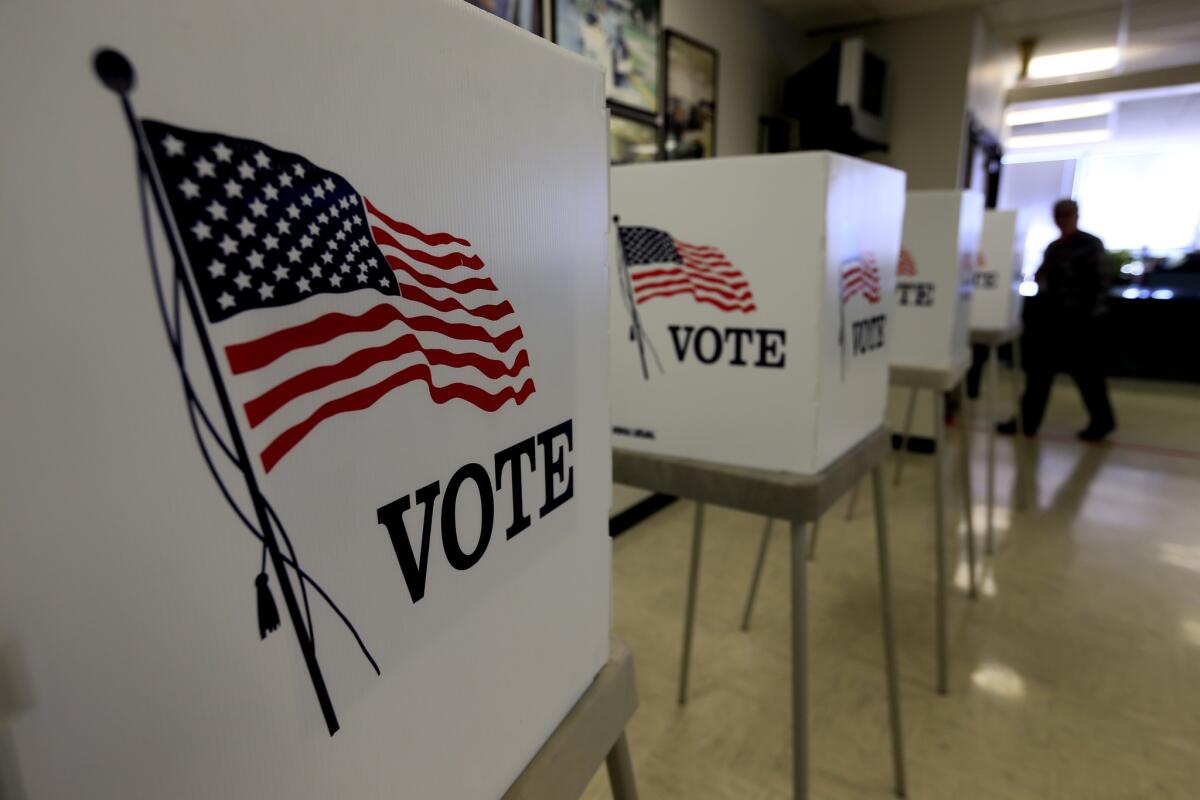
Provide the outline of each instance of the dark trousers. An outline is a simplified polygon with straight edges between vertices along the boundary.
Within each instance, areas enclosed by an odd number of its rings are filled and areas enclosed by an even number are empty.
[[[1026,389],[1022,399],[1022,409],[1025,433],[1036,434],[1042,422],[1055,376],[1061,372],[1069,374],[1077,385],[1090,418],[1089,427],[1105,429],[1116,424],[1108,394],[1103,357],[1102,333],[1099,325],[1093,318],[1079,321],[1047,325],[1027,326],[1022,349],[1026,374]]]

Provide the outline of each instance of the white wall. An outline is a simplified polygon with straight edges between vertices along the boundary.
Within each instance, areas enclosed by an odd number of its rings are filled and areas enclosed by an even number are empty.
[[[746,0],[663,0],[664,25],[718,50],[717,156],[726,156],[756,153],[758,137],[758,121],[760,114],[777,112],[781,100],[784,79],[803,62],[796,57],[806,46],[804,36],[783,18]]]

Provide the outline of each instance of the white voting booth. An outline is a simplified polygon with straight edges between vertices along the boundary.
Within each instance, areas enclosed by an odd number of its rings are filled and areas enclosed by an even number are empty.
[[[828,152],[620,166],[612,169],[611,190],[615,226],[610,306],[613,447],[803,474],[815,474],[881,424],[887,375],[891,298],[903,205],[903,173]]]
[[[971,303],[970,327],[972,331],[1005,331],[1019,323],[1022,301],[1019,288],[1022,277],[1021,269],[1024,255],[1025,231],[1022,219],[1015,210],[1002,211],[990,209],[984,212],[980,239],[979,256],[974,274],[974,290]]]
[[[979,251],[983,216],[983,198],[979,192],[949,190],[945,191],[911,191],[907,193],[903,235],[903,247],[897,272],[894,332],[890,363],[897,367],[955,373],[965,370],[970,360],[969,337],[971,315],[973,275]],[[888,421],[894,430],[904,429],[909,393],[893,388],[889,394]],[[927,398],[921,397],[917,402],[913,433],[919,436],[932,436]]]
[[[808,764],[806,561],[810,526],[857,479],[872,471],[878,498],[883,499],[880,473],[887,437],[881,426],[888,373],[892,295],[904,205],[904,175],[896,170],[828,152],[621,166],[611,170],[611,207],[614,214],[610,306],[610,369],[615,480],[623,484],[695,501],[678,700],[683,705],[687,698],[706,504],[735,508],[767,517],[744,616],[747,628],[775,517],[789,522],[792,644],[793,797],[807,798]],[[892,637],[886,517],[879,502],[876,522],[895,791],[904,795],[904,772],[896,662]]]
[[[607,126],[601,70],[459,0],[322,2],[104,0],[63,9],[24,1],[5,9],[0,35],[3,179],[0,183],[0,365],[6,385],[0,432],[0,641],[6,642],[0,678],[28,677],[19,707],[0,709],[0,747],[29,798],[500,798],[607,664],[610,650],[610,460],[606,370]]]

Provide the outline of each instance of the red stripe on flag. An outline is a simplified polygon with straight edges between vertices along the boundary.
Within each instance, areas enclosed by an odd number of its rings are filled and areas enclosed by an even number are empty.
[[[444,386],[434,385],[429,365],[417,364],[406,368],[373,385],[325,403],[306,419],[283,432],[262,450],[260,457],[265,471],[269,473],[278,462],[320,423],[336,415],[366,409],[394,389],[417,380],[423,381],[427,384],[431,400],[440,405],[455,399],[461,399],[487,412],[495,411],[512,399],[519,406],[534,392],[534,383],[528,378],[518,391],[509,386],[494,394],[472,385],[455,383]]]
[[[429,364],[459,368],[473,368],[489,378],[515,377],[529,365],[527,350],[521,350],[511,365],[470,352],[459,353],[438,349],[425,349],[414,334],[406,334],[389,343],[360,350],[335,364],[313,368],[287,379],[244,405],[251,428],[256,427],[279,409],[296,398],[361,374],[373,366],[412,353],[420,353]]]
[[[415,238],[430,246],[438,246],[448,244],[456,244],[466,247],[471,247],[471,242],[447,233],[440,233],[428,234],[423,232],[411,225],[394,219],[380,211],[374,206],[368,198],[362,197],[368,212],[378,218],[397,233]]]
[[[376,226],[371,226],[371,233],[377,244],[396,248],[414,260],[438,268],[447,270],[462,266],[474,270],[482,269],[484,263],[476,254],[466,255],[458,251],[452,251],[440,256],[421,250],[410,248],[402,244],[386,229]]]
[[[659,289],[681,286],[693,287],[697,289],[714,293],[731,300],[752,300],[752,293],[748,290],[739,293],[707,285],[684,278],[679,280],[668,280],[645,284],[635,287],[635,296],[640,297],[644,294],[650,293]]]
[[[749,283],[738,275],[739,279],[735,280],[720,276],[713,276],[695,271],[685,266],[676,268],[640,269],[635,273],[630,274],[635,285],[656,278],[668,276],[686,276],[709,281],[733,289],[748,287]]]
[[[477,290],[496,291],[497,287],[490,278],[468,278],[455,282],[446,281],[433,275],[419,271],[397,256],[385,255],[385,258],[394,271],[403,271],[421,284],[433,288],[446,289],[461,294],[465,294]]]
[[[378,330],[393,322],[402,321],[415,330],[439,333],[452,338],[490,343],[503,353],[524,335],[519,326],[495,336],[483,328],[465,323],[450,323],[434,317],[424,316],[408,317],[394,306],[385,303],[377,305],[362,314],[354,316],[338,312],[328,313],[306,323],[279,330],[254,340],[227,346],[225,350],[231,370],[235,375],[264,367],[293,350],[322,344],[345,334]]]
[[[495,321],[514,313],[511,305],[507,300],[497,304],[488,304],[472,307],[467,307],[454,298],[446,298],[440,299],[432,297],[417,287],[406,283],[400,283],[399,287],[401,295],[405,299],[425,305],[442,312],[463,311],[475,316],[491,321]]]
[[[691,287],[686,287],[673,290],[656,291],[637,298],[635,302],[639,304],[658,297],[668,297],[681,294],[691,294],[697,302],[707,303],[727,312],[734,311],[740,311],[748,313],[757,309],[753,302],[744,304],[725,303],[709,296],[696,294],[695,290]]]

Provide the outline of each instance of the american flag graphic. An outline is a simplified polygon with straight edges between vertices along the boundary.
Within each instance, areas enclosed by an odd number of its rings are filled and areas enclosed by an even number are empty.
[[[911,253],[907,248],[902,247],[900,253],[897,268],[897,276],[912,277],[917,275],[916,265]]]
[[[865,254],[842,264],[841,276],[841,300],[844,305],[856,296],[861,296],[873,305],[880,302],[881,297],[880,272],[872,254]]]
[[[240,413],[249,446],[268,473],[316,427],[333,417],[366,409],[388,394],[410,384],[420,384],[432,403],[443,404],[458,400],[490,413],[510,402],[521,405],[535,390],[521,328],[468,240],[450,233],[430,232],[389,216],[356,191],[347,180],[301,157],[252,141],[144,120],[143,125],[169,203],[177,233],[206,314],[211,338],[226,360],[228,390]]]
[[[629,274],[635,303],[640,304],[655,298],[689,294],[698,302],[715,306],[725,312],[751,313],[756,308],[748,281],[721,250],[715,247],[689,244],[676,239],[664,231],[646,226],[618,226],[618,239]]]

